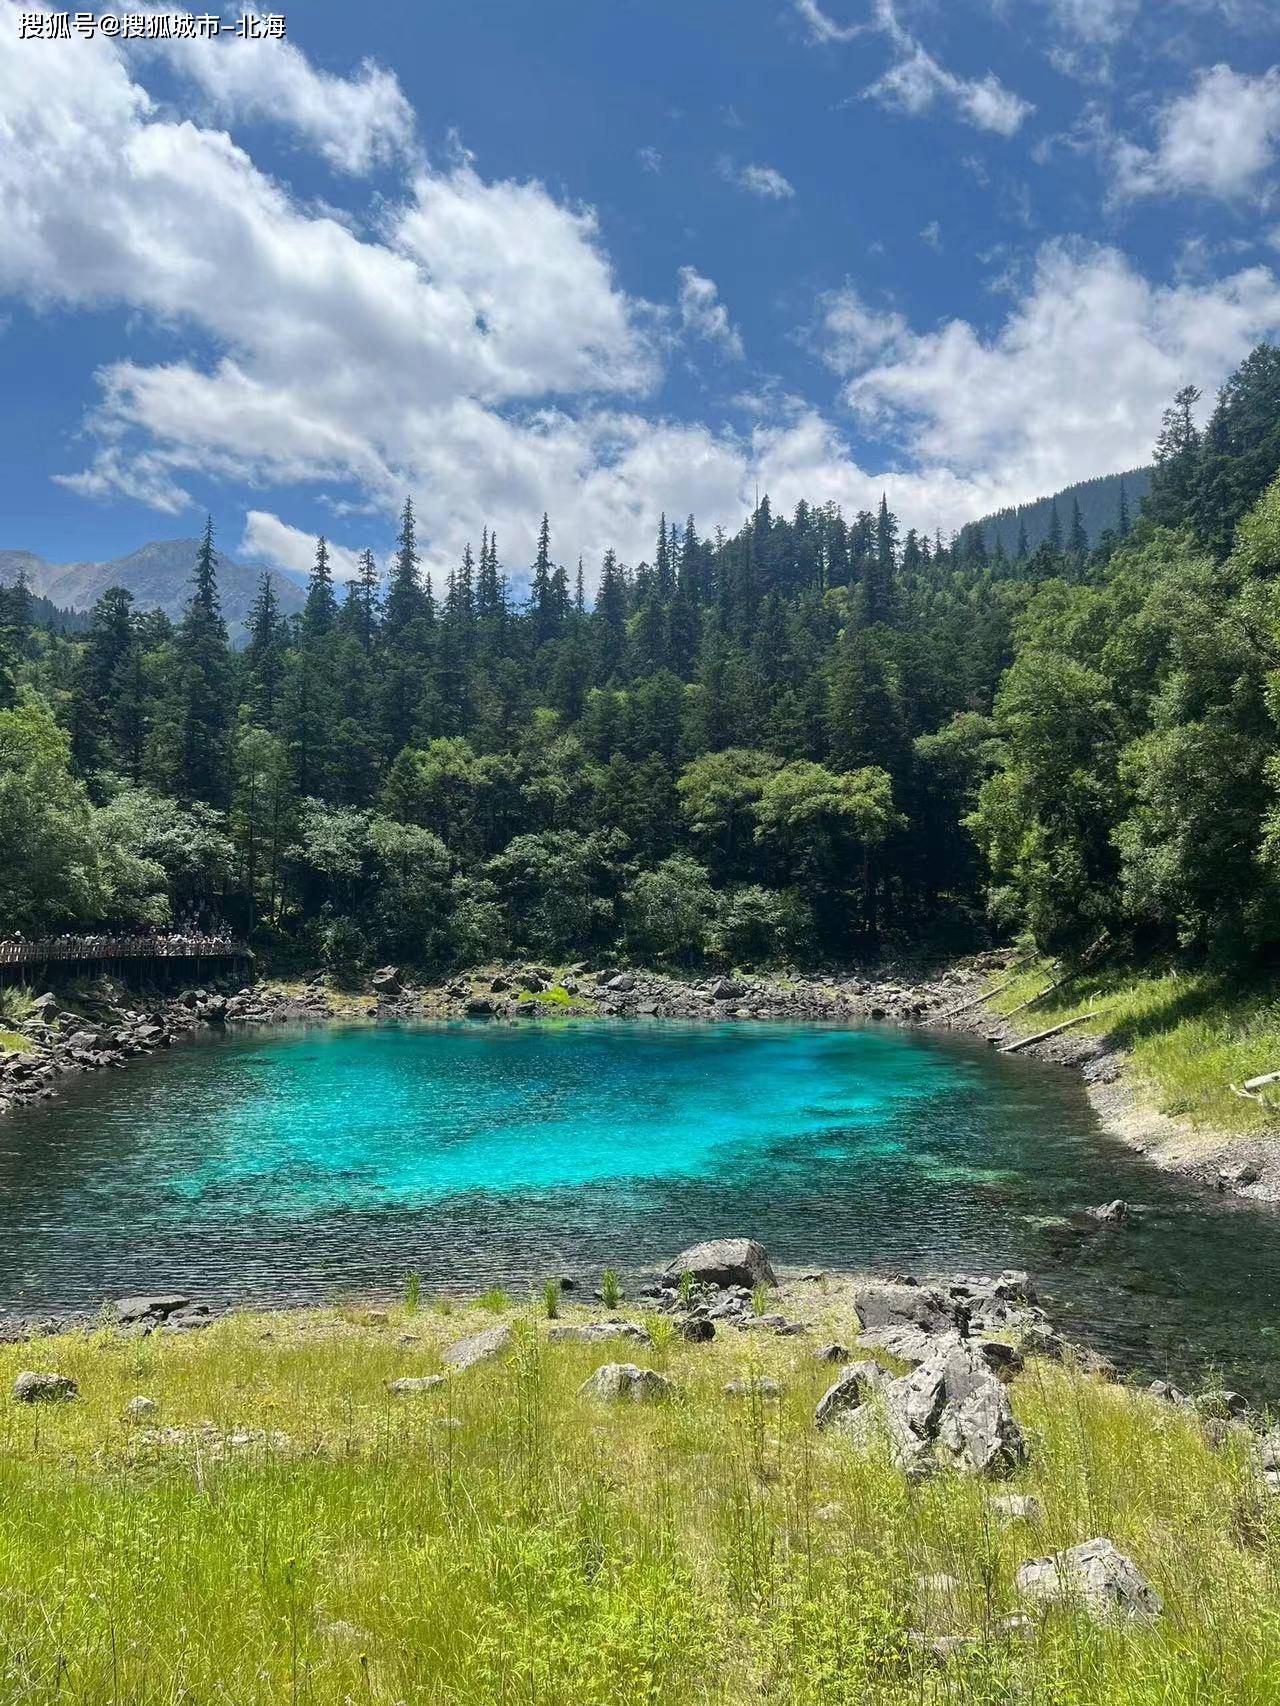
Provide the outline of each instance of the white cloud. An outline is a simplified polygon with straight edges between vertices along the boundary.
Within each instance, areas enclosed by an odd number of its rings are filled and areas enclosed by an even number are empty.
[[[1115,193],[1121,197],[1197,193],[1229,200],[1265,194],[1268,187],[1263,181],[1273,166],[1280,137],[1280,67],[1255,76],[1219,64],[1200,73],[1191,92],[1168,101],[1156,115],[1156,144],[1149,148],[1124,139],[1111,139],[1102,131],[1102,146],[1110,155]]]
[[[865,427],[894,435],[907,456],[924,468],[947,469],[960,479],[998,482],[1005,501],[1023,501],[1076,480],[1146,461],[1161,411],[1179,386],[1192,381],[1209,394],[1259,339],[1280,329],[1280,280],[1260,265],[1207,285],[1153,286],[1114,248],[1079,248],[1053,243],[1042,249],[1030,287],[994,334],[986,337],[965,320],[951,320],[933,331],[912,334],[896,319],[877,321],[884,343],[878,352],[863,329],[866,311],[851,307],[852,338],[841,339],[842,319],[827,313],[831,365],[850,376],[844,396]]]
[[[1004,86],[992,72],[978,78],[963,78],[942,66],[898,20],[893,0],[875,0],[876,27],[890,39],[897,56],[890,68],[864,92],[866,96],[916,116],[930,109],[939,99],[950,103],[966,123],[1008,137],[1013,135],[1034,109],[1032,104]]]
[[[772,166],[763,164],[748,164],[740,167],[727,155],[720,160],[720,173],[730,182],[762,199],[783,200],[792,198],[795,194],[794,187],[782,173]]]
[[[234,39],[226,42],[199,40],[129,44],[140,60],[157,49],[173,62],[180,73],[203,91],[213,118],[273,123],[288,128],[342,172],[360,175],[409,153],[415,132],[414,113],[393,74],[366,60],[354,78],[344,78],[314,69],[301,51],[288,41]]]
[[[637,150],[637,156],[644,170],[652,174],[660,173],[662,166],[662,157],[660,151],[652,145],[647,145]]]
[[[837,373],[846,374],[869,364],[871,360],[910,341],[913,335],[905,318],[897,311],[883,312],[870,308],[853,286],[824,295],[819,302],[819,328],[815,338],[805,340],[816,342],[824,359]]]
[[[1112,43],[1124,35],[1132,25],[1140,10],[1141,0],[1044,0],[1055,23],[1067,32],[1087,42],[1095,44]]]
[[[939,221],[933,220],[920,230],[919,237],[929,247],[939,252],[942,247],[942,231]]]
[[[236,556],[253,561],[263,561],[275,568],[306,572],[313,567],[316,550],[316,537],[284,522],[273,513],[251,508],[246,514],[244,531]],[[342,582],[355,578],[358,571],[358,553],[327,540],[330,567],[335,581]]]
[[[679,305],[682,325],[686,331],[718,346],[735,359],[743,359],[744,349],[740,332],[732,323],[727,308],[719,301],[717,287],[712,280],[700,274],[691,265],[679,268]]]
[[[120,49],[104,42],[47,43],[31,54],[0,36],[0,290],[44,308],[121,308],[182,333],[191,353],[167,363],[116,358],[99,371],[100,402],[87,424],[96,454],[64,482],[90,498],[126,495],[176,515],[209,501],[211,482],[232,477],[254,489],[243,549],[288,567],[310,563],[313,539],[293,525],[280,489],[300,483],[344,494],[339,564],[360,544],[359,501],[376,506],[384,530],[408,490],[416,496],[425,561],[439,571],[489,522],[510,570],[523,572],[542,509],[551,511],[557,554],[595,566],[610,544],[632,561],[650,550],[655,507],[696,515],[704,530],[739,523],[758,483],[784,509],[801,497],[865,507],[885,488],[907,524],[954,526],[992,506],[1145,457],[1167,397],[1188,378],[1211,390],[1257,337],[1280,321],[1280,291],[1265,267],[1210,285],[1153,288],[1113,251],[1045,250],[1034,284],[991,337],[962,322],[919,333],[898,312],[869,306],[849,289],[822,302],[825,351],[860,422],[880,423],[896,445],[897,468],[861,466],[841,431],[814,409],[770,393],[751,431],[667,419],[653,404],[672,318],[627,294],[614,276],[593,210],[560,201],[538,182],[487,181],[465,156],[438,170],[408,162],[401,201],[376,201],[376,237],[301,203],[220,131],[172,119],[150,101]],[[679,312],[685,328],[734,350],[736,334],[712,281],[692,269],[681,275]]]
[[[818,6],[817,0],[793,0],[795,9],[802,21],[811,40],[820,43],[845,43],[854,39],[865,31],[866,25],[840,25]]]

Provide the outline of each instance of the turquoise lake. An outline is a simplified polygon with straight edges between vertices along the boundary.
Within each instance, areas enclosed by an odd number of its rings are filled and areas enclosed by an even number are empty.
[[[999,1056],[975,1041],[879,1027],[532,1021],[222,1033],[75,1083],[57,1100],[0,1119],[0,1306],[30,1312],[90,1306],[128,1290],[179,1288],[216,1301],[295,1301],[394,1291],[410,1269],[430,1288],[523,1287],[555,1272],[595,1285],[603,1265],[645,1273],[700,1236],[745,1233],[761,1238],[780,1264],[933,1272],[1030,1267],[1060,1323],[1135,1368],[1190,1376],[1216,1364],[1253,1395],[1280,1394],[1280,1348],[1272,1329],[1280,1290],[1280,1218],[1167,1179],[1102,1132],[1071,1073]],[[1118,1195],[1139,1207],[1140,1224],[1121,1230],[1086,1230],[1082,1210]]]

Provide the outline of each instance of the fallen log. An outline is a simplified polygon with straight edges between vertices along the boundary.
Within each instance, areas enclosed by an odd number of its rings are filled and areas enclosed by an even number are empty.
[[[1280,1070],[1275,1070],[1245,1080],[1242,1087],[1247,1092],[1256,1091],[1266,1086],[1280,1081]]]
[[[1052,1037],[1098,1015],[1091,1011],[1070,1018],[1042,1031],[1017,1040],[1003,1047],[1000,1052],[1010,1054],[1017,1052],[1035,1043]]]
[[[978,995],[962,1003],[940,1016],[940,1020],[944,1022],[987,1001],[1011,986],[1015,980],[1011,977]]]

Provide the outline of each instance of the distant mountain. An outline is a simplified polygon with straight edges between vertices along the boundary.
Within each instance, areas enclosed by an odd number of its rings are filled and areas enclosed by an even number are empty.
[[[994,551],[999,540],[1009,558],[1016,554],[1021,522],[1025,522],[1029,550],[1033,550],[1048,537],[1054,503],[1059,513],[1064,541],[1069,538],[1074,500],[1079,502],[1082,521],[1091,546],[1096,546],[1104,530],[1117,527],[1122,482],[1131,519],[1136,519],[1150,484],[1151,468],[1143,467],[1120,473],[1097,477],[1067,487],[1058,492],[1020,506],[1007,508],[982,518],[976,525],[982,527],[988,551]]]
[[[159,609],[175,621],[180,618],[191,591],[191,578],[199,541],[193,538],[153,542],[128,555],[108,562],[50,563],[28,551],[0,549],[0,584],[13,584],[24,570],[31,591],[73,612],[87,610],[108,587],[120,586],[132,593],[139,609]],[[262,567],[242,564],[219,552],[218,579],[223,611],[234,644],[243,637],[245,621],[256,592]],[[273,570],[270,577],[283,613],[301,611],[306,595],[296,582]]]

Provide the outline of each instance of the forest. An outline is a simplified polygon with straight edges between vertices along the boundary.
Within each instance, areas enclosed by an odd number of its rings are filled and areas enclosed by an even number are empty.
[[[182,620],[135,608],[127,591],[108,589],[82,624],[63,625],[21,585],[0,589],[0,934],[150,926],[197,916],[229,925],[270,956],[310,958],[347,973],[389,958],[440,971],[506,952],[562,959],[607,951],[642,963],[831,963],[896,944],[954,948],[1028,933],[1042,950],[1071,958],[1100,941],[1235,964],[1267,954],[1280,924],[1280,350],[1264,343],[1229,378],[1202,428],[1194,389],[1180,390],[1161,422],[1147,494],[1131,507],[1121,480],[1113,520],[1091,540],[1078,506],[1052,511],[1044,540],[1008,550],[973,523],[948,542],[902,527],[886,502],[849,520],[832,503],[775,516],[766,496],[737,534],[703,538],[694,519],[656,518],[652,560],[628,566],[606,552],[593,602],[583,596],[584,567],[560,564],[544,517],[522,599],[512,598],[500,541],[485,525],[440,586],[421,570],[411,500],[385,585],[371,551],[344,590],[335,586],[325,539],[318,540],[303,612],[285,620],[265,574],[244,648],[233,652],[219,608],[215,525],[207,523]]]

